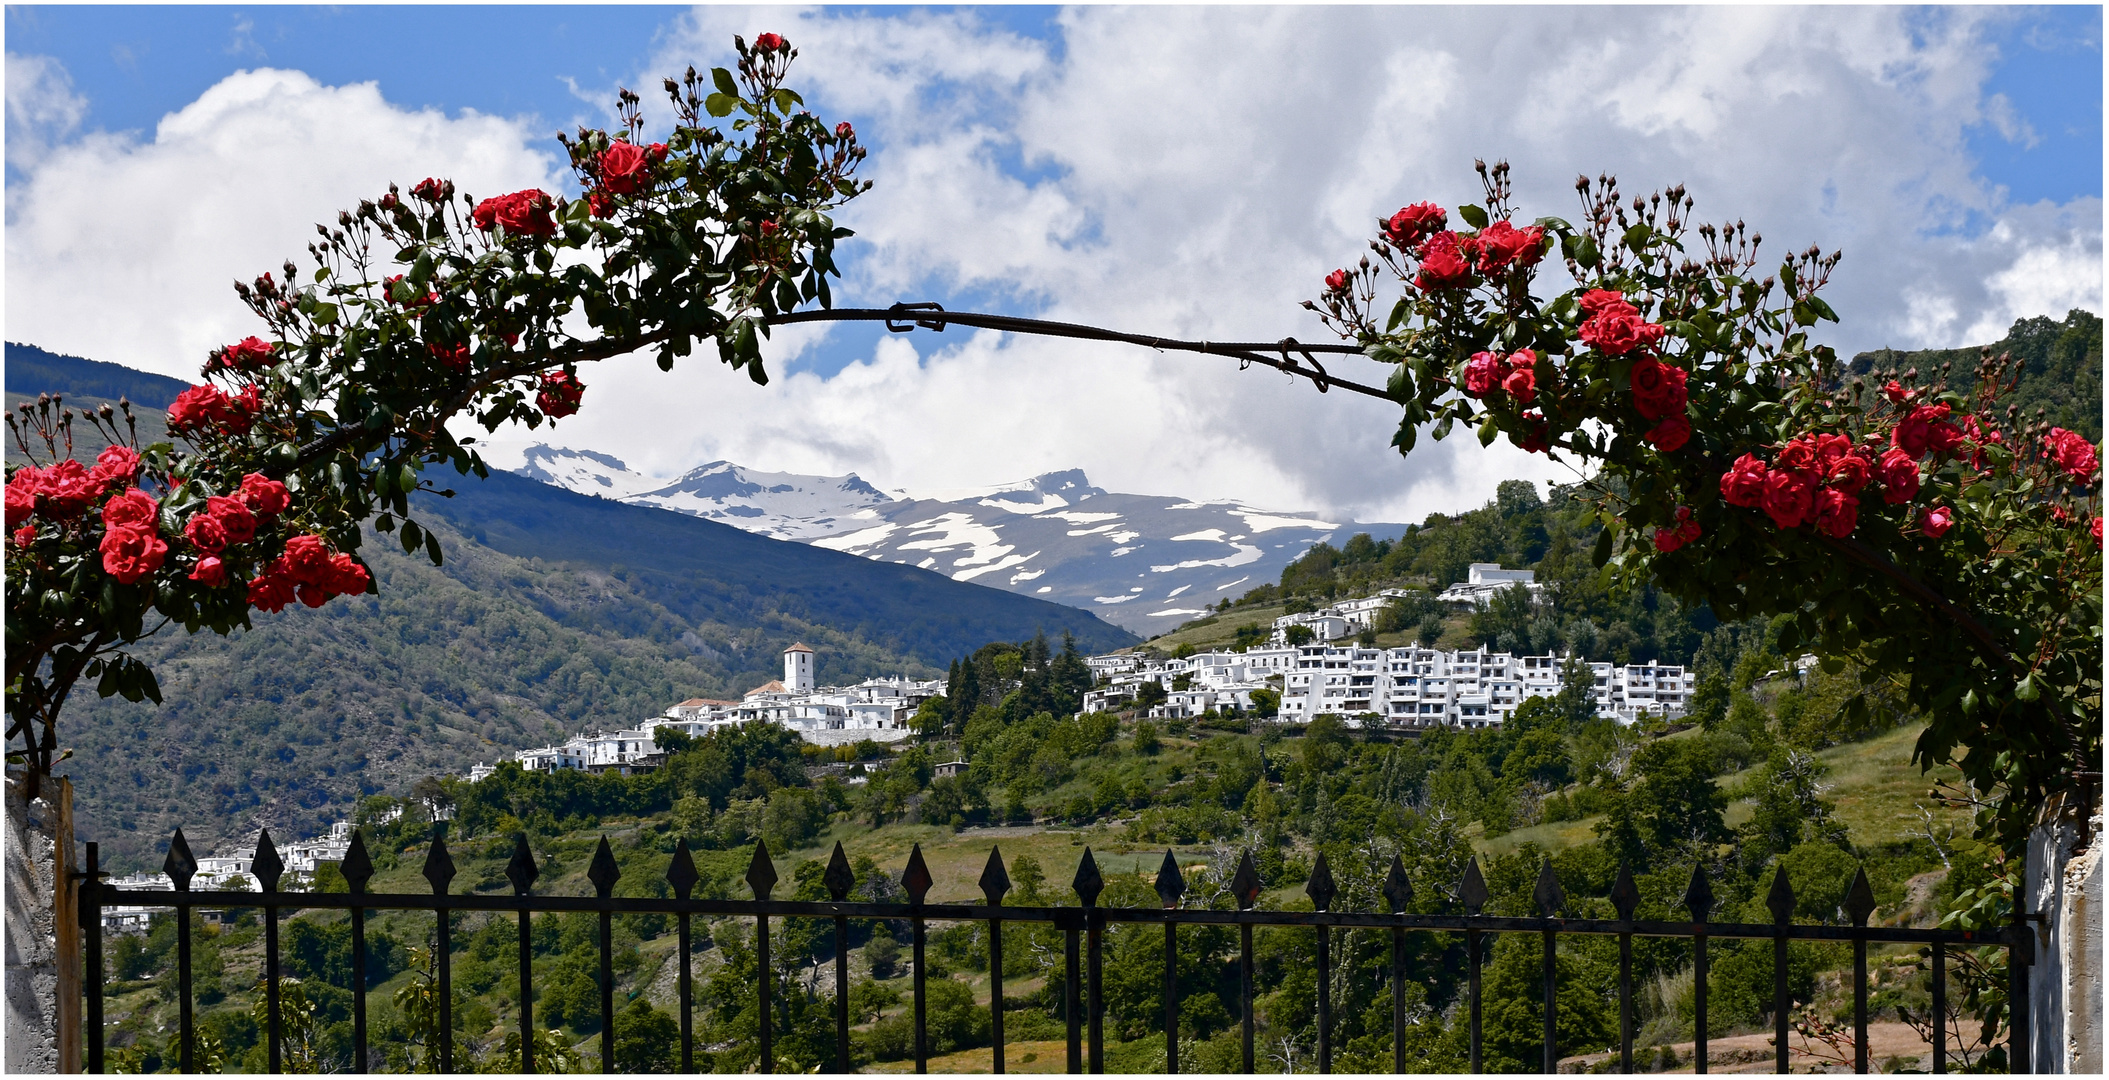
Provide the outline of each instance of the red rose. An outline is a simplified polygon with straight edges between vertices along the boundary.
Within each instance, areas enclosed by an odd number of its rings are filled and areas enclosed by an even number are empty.
[[[113,445],[106,448],[98,455],[93,473],[102,477],[106,482],[128,484],[137,478],[140,467],[140,456],[135,450],[124,446]]]
[[[1938,539],[1954,525],[1953,511],[1942,505],[1921,510],[1917,522],[1919,530],[1929,538]]]
[[[545,415],[556,418],[572,415],[578,411],[584,388],[572,374],[560,371],[547,373],[542,376],[542,387],[536,398],[537,405]]]
[[[1766,486],[1768,468],[1765,463],[1752,454],[1745,453],[1721,477],[1720,487],[1724,500],[1735,506],[1754,508],[1761,504]]]
[[[1803,435],[1790,440],[1781,450],[1775,460],[1774,467],[1799,472],[1823,471],[1819,466],[1819,458],[1813,436]]]
[[[2092,536],[2097,542],[2099,547],[2103,539],[2103,521],[2102,517],[2098,515],[2093,519],[2090,530]]]
[[[1424,291],[1430,291],[1463,288],[1470,284],[1472,267],[1460,238],[1457,234],[1445,231],[1435,233],[1426,240],[1419,251],[1420,269],[1415,278],[1415,286]]]
[[[1870,465],[1867,458],[1858,454],[1845,454],[1831,464],[1827,479],[1831,486],[1848,494],[1857,495],[1866,485],[1870,477]]]
[[[1816,523],[1823,532],[1835,538],[1843,538],[1851,534],[1856,524],[1858,500],[1851,495],[1834,489],[1825,488],[1818,491],[1815,498]]]
[[[224,361],[228,366],[245,371],[270,366],[276,362],[273,344],[265,342],[254,336],[250,336],[237,343],[226,347],[223,354]]]
[[[1806,478],[1797,473],[1784,470],[1772,470],[1766,477],[1761,509],[1773,519],[1777,527],[1784,529],[1797,527],[1812,515],[1813,487]]]
[[[89,470],[78,461],[67,459],[43,470],[40,493],[51,501],[51,515],[62,520],[77,517],[99,500],[108,486],[107,480]]]
[[[470,369],[471,351],[467,344],[447,346],[431,343],[428,347],[433,356],[441,361],[446,367],[457,372],[465,372]]]
[[[1520,417],[1525,429],[1516,444],[1527,452],[1536,453],[1548,452],[1550,446],[1549,424],[1541,414],[1534,412],[1525,412]]]
[[[299,584],[296,590],[296,595],[302,604],[312,609],[321,607],[336,594],[325,585],[317,584]]]
[[[290,505],[290,495],[284,484],[256,472],[245,475],[235,496],[258,516],[269,517],[284,512]]]
[[[1817,458],[1826,470],[1839,459],[1851,452],[1853,443],[1848,436],[1836,434],[1815,434],[1814,443]]]
[[[1884,396],[1892,403],[1901,404],[1910,397],[1910,393],[1898,381],[1892,380],[1887,383],[1883,389]]]
[[[223,425],[228,432],[238,435],[245,434],[251,429],[254,419],[263,409],[259,388],[254,383],[244,387],[240,394],[227,398],[227,409],[222,421]]]
[[[1519,403],[1528,404],[1533,401],[1535,394],[1535,372],[1527,358],[1523,363],[1512,369],[1502,381],[1502,388],[1506,391]],[[1512,363],[1519,357],[1527,357],[1530,351],[1526,350],[1511,357]]]
[[[1886,451],[1876,464],[1876,474],[1883,486],[1883,497],[1889,504],[1900,504],[1910,501],[1917,493],[1920,481],[1918,467],[1914,456],[1902,449],[1893,448]]]
[[[1479,233],[1478,238],[1481,248],[1479,265],[1481,272],[1490,275],[1500,273],[1511,267],[1528,267],[1537,263],[1543,255],[1543,227],[1531,226],[1519,230],[1505,220],[1493,223]]]
[[[668,145],[664,143],[651,143],[646,148],[647,157],[654,165],[663,162],[669,151]]]
[[[205,513],[215,519],[229,544],[246,544],[255,538],[257,519],[249,507],[239,497],[213,496],[207,499]]]
[[[281,612],[295,597],[295,583],[284,573],[284,559],[276,561],[259,576],[248,583],[248,604],[271,613]]]
[[[170,431],[179,434],[199,429],[208,424],[225,420],[229,411],[229,398],[225,393],[210,385],[196,385],[178,395],[167,410],[167,426]]]
[[[377,203],[382,210],[395,211],[400,205],[400,201],[397,195],[393,191],[382,194]]]
[[[23,467],[8,479],[5,489],[5,526],[12,531],[34,514],[42,472],[34,467]]]
[[[1667,333],[1663,327],[1646,322],[1635,309],[1622,303],[1607,305],[1581,325],[1577,337],[1609,356],[1621,356],[1640,348],[1650,347]]]
[[[284,573],[297,583],[310,584],[327,582],[330,572],[330,553],[323,538],[311,533],[291,537],[280,560],[284,565]]]
[[[1401,252],[1410,251],[1424,239],[1443,229],[1447,222],[1446,210],[1431,202],[1424,202],[1402,208],[1383,224],[1384,238]]]
[[[1325,283],[1328,292],[1333,293],[1345,292],[1348,285],[1348,275],[1344,269],[1337,269],[1326,276]],[[764,235],[774,232],[770,222],[763,222]]]
[[[155,532],[146,527],[127,525],[107,530],[100,545],[103,568],[122,584],[133,584],[158,569],[166,556],[167,546]]]
[[[2052,428],[2048,439],[2049,453],[2053,460],[2073,478],[2083,480],[2091,476],[2099,467],[2099,457],[2095,447],[2080,434],[2060,428]]]
[[[588,193],[587,199],[590,213],[595,218],[604,219],[611,217],[617,207],[613,198],[604,192],[596,190]]]
[[[133,488],[117,495],[104,505],[102,519],[106,529],[133,527],[155,530],[158,523],[158,503],[143,491]]]
[[[1663,364],[1650,355],[1634,363],[1630,378],[1637,410],[1648,420],[1660,420],[1672,414],[1681,414],[1687,403],[1686,383],[1688,376],[1682,369]]]
[[[227,572],[224,562],[217,556],[207,555],[199,560],[196,566],[188,576],[189,580],[198,582],[208,587],[218,588],[226,584]]]
[[[332,556],[329,588],[341,595],[359,595],[367,592],[371,579],[369,572],[355,561],[349,554],[339,553]]]
[[[411,188],[411,195],[429,202],[438,203],[447,197],[447,188],[451,186],[447,182],[428,177]]]
[[[528,189],[484,200],[473,209],[472,218],[475,224],[486,231],[502,226],[508,234],[541,237],[552,236],[556,228],[550,213],[553,202],[548,194],[538,189]]]
[[[26,547],[34,542],[36,534],[36,527],[25,525],[11,534],[12,541],[18,546]]]
[[[759,223],[759,231],[764,238],[775,236],[780,229],[779,224],[773,220],[765,219]],[[1329,284],[1331,280],[1329,276],[1328,280]]]
[[[634,194],[650,184],[649,163],[645,150],[627,141],[616,141],[601,155],[599,163],[603,188],[612,193],[624,195]]]
[[[787,47],[784,39],[775,33],[766,32],[759,35],[754,42],[756,51],[766,53],[779,51]]]
[[[1692,518],[1692,509],[1687,506],[1679,506],[1676,511],[1677,525],[1669,528],[1658,528],[1654,536],[1654,544],[1658,551],[1664,553],[1673,552],[1702,535],[1701,527]]]
[[[224,550],[229,541],[224,525],[218,518],[209,513],[197,513],[192,515],[185,525],[184,535],[193,547],[205,552],[216,554]]]
[[[1689,441],[1692,431],[1689,421],[1681,415],[1672,415],[1644,434],[1643,439],[1657,447],[1661,452],[1673,452],[1679,449]]]
[[[1941,422],[1950,412],[1949,406],[1943,404],[1915,406],[1906,417],[1899,422],[1892,435],[1894,445],[1917,458],[1944,443],[1952,447],[1953,443],[1935,428],[1946,428],[1954,433],[1954,440],[1959,440],[1960,432]]]
[[[1604,309],[1615,305],[1637,314],[1637,310],[1627,303],[1622,293],[1614,290],[1594,289],[1586,291],[1577,302],[1586,315],[1593,316]]]
[[[1465,369],[1464,381],[1466,392],[1475,397],[1484,397],[1500,386],[1507,372],[1501,357],[1491,352],[1482,352],[1473,355]]]

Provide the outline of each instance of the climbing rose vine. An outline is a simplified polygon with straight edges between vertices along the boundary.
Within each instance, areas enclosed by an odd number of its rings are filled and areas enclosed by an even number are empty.
[[[514,422],[532,427],[577,413],[585,397],[582,364],[647,350],[665,370],[703,341],[714,342],[721,361],[766,382],[759,342],[769,317],[829,298],[837,229],[829,211],[870,186],[852,177],[865,154],[849,124],[825,125],[783,81],[796,52],[780,35],[762,34],[751,47],[736,37],[737,66],[664,81],[677,120],[662,141],[645,141],[638,96],[620,93],[620,127],[562,138],[582,199],[532,189],[473,197],[442,177],[387,191],[317,227],[305,271],[292,261],[233,287],[265,328],[209,354],[202,383],[180,394],[166,412],[172,441],[141,445],[128,403],[79,416],[113,445],[90,466],[71,459],[75,411],[47,398],[8,419],[25,459],[5,480],[9,752],[42,776],[57,753],[56,716],[79,679],[93,679],[100,694],[160,700],[153,673],[126,648],[167,624],[226,633],[266,612],[374,591],[373,578],[356,553],[368,526],[440,562],[440,543],[412,518],[411,493],[440,491],[433,469],[488,475],[473,438],[454,429],[464,416],[489,431]]]
[[[1853,662],[1866,685],[1899,688],[1930,720],[1914,754],[1923,766],[1953,762],[1991,807],[1979,825],[2012,846],[2050,793],[2075,789],[2101,758],[2101,478],[2099,449],[2082,436],[2022,415],[2008,399],[2021,373],[2008,357],[1986,355],[1974,372],[1850,374],[1808,331],[1838,317],[1819,295],[1839,259],[1812,247],[1760,272],[1760,237],[1742,224],[1692,226],[1693,200],[1679,187],[1626,202],[1611,178],[1578,179],[1579,224],[1550,216],[1517,223],[1506,164],[1479,165],[1484,199],[1450,212],[1422,201],[1378,222],[1368,257],[1328,275],[1313,311],[1394,371],[1388,389],[1404,410],[1393,445],[1410,453],[1424,428],[1441,440],[1459,424],[1580,467],[1604,525],[1593,557],[1629,584],[1649,583],[1726,618],[1775,617],[1782,649],[1815,651],[1831,671]],[[1542,291],[1538,274],[1549,257],[1562,263],[1569,288]],[[1379,282],[1390,279],[1398,295],[1381,304]]]

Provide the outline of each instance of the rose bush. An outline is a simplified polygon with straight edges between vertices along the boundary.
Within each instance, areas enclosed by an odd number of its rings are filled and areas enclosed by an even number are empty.
[[[6,484],[7,666],[10,752],[41,776],[55,756],[57,713],[80,678],[93,679],[100,693],[159,699],[153,674],[125,648],[166,624],[224,633],[296,601],[312,608],[374,587],[356,553],[368,526],[440,561],[440,544],[412,518],[411,492],[444,492],[430,471],[487,474],[472,437],[454,430],[464,416],[490,431],[512,422],[532,427],[576,412],[584,399],[581,364],[648,350],[665,370],[709,340],[724,363],[766,382],[759,344],[769,318],[806,304],[828,305],[837,229],[829,211],[869,186],[852,178],[864,155],[849,125],[828,126],[782,83],[796,50],[773,33],[749,46],[735,38],[736,67],[664,81],[677,120],[663,142],[645,141],[638,96],[622,91],[618,131],[584,130],[562,140],[584,199],[529,189],[478,199],[433,176],[361,203],[316,230],[307,271],[291,262],[234,287],[266,330],[211,352],[203,383],[180,394],[167,411],[172,441],[141,446],[128,407],[81,415],[115,444],[91,468],[71,459],[72,410],[47,398],[8,419],[27,464],[10,469]]]
[[[1448,214],[1424,201],[1378,222],[1371,255],[1307,306],[1393,371],[1388,390],[1404,410],[1393,445],[1410,453],[1424,428],[1441,440],[1459,424],[1583,467],[1604,525],[1594,559],[1626,582],[1651,584],[1730,620],[1769,615],[1779,621],[1781,648],[1816,652],[1830,671],[1852,661],[1868,685],[1887,684],[1922,707],[1930,723],[1914,751],[1920,764],[1955,763],[1989,806],[1981,825],[2011,847],[2050,792],[2074,790],[2101,755],[2101,640],[2100,451],[2083,437],[2019,415],[2004,399],[2021,374],[2007,358],[1986,356],[1975,373],[1886,373],[1873,381],[1843,373],[1831,348],[1810,341],[1810,329],[1837,316],[1819,295],[1839,257],[1809,248],[1760,273],[1759,238],[1742,223],[1692,226],[1693,202],[1680,187],[1627,202],[1609,177],[1579,180],[1580,223],[1551,217],[1515,222],[1506,165],[1480,166],[1484,200],[1456,209],[1468,232],[1445,231]],[[1540,295],[1536,267],[1557,252],[1569,287]],[[1387,311],[1378,304],[1378,278],[1388,272],[1400,292]]]

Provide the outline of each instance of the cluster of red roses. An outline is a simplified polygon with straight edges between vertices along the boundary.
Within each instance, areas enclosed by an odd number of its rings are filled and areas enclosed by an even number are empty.
[[[209,355],[205,370],[209,372],[216,370],[227,369],[247,372],[269,367],[279,362],[274,343],[265,342],[254,336],[250,336],[237,343],[216,349]]]
[[[556,418],[572,415],[578,411],[584,390],[583,386],[570,372],[556,371],[542,374],[542,387],[536,398],[537,405],[545,415]]]
[[[528,189],[483,200],[472,210],[472,219],[476,226],[486,231],[501,227],[513,236],[549,237],[555,233],[555,224],[551,212],[554,206],[553,197],[539,189]]]
[[[1424,292],[1468,287],[1475,272],[1489,277],[1536,264],[1544,253],[1544,228],[1535,226],[1518,229],[1507,220],[1497,221],[1471,235],[1446,231],[1447,214],[1440,206],[1426,202],[1402,208],[1383,224],[1384,238],[1398,251],[1414,256],[1420,263],[1413,283]]]
[[[1769,465],[1754,454],[1744,453],[1719,480],[1722,496],[1730,505],[1763,510],[1781,530],[1808,524],[1835,538],[1845,538],[1856,528],[1861,492],[1871,483],[1877,484],[1884,501],[1894,505],[1908,502],[1918,494],[1920,479],[1917,457],[1899,445],[1878,453],[1881,436],[1873,435],[1859,447],[1846,435],[1808,432],[1787,442]],[[1943,507],[1938,515],[1922,515],[1921,529],[1936,539],[1952,525],[1952,518]]]
[[[231,395],[209,384],[192,387],[177,396],[167,410],[167,428],[172,433],[185,434],[202,430],[209,426],[233,435],[244,435],[250,430],[255,416],[263,410],[258,388],[254,384],[246,385],[238,395]]]
[[[2044,455],[2068,474],[2073,480],[2086,481],[2100,468],[2099,455],[2094,445],[2078,433],[2053,426],[2046,437]]]
[[[70,458],[43,469],[26,465],[8,479],[5,490],[5,526],[13,532],[16,543],[26,545],[34,537],[34,529],[26,524],[33,515],[56,521],[76,520],[103,498],[111,487],[128,485],[136,478],[140,465],[139,455],[128,447],[114,446],[104,449],[91,469]]]
[[[330,552],[321,536],[304,534],[288,539],[284,553],[265,567],[259,576],[248,583],[248,602],[259,609],[276,614],[296,598],[307,607],[318,608],[337,595],[358,595],[367,591],[371,580],[370,574],[347,554]]]
[[[666,143],[654,143],[643,147],[619,139],[600,154],[592,171],[598,174],[598,185],[588,192],[589,209],[595,218],[606,218],[612,215],[617,205],[613,196],[637,194],[647,189],[653,181],[652,167],[663,162],[668,151]]]
[[[1465,367],[1464,390],[1473,397],[1483,398],[1497,391],[1506,392],[1520,404],[1529,404],[1535,397],[1535,375],[1536,353],[1530,349],[1522,349],[1505,356],[1491,352],[1475,353]]]
[[[254,538],[258,525],[285,511],[290,504],[290,497],[285,485],[260,474],[252,473],[245,476],[239,488],[230,496],[213,496],[208,498],[204,509],[193,514],[185,526],[184,536],[201,554],[188,578],[209,587],[220,587],[227,582],[227,568],[220,557],[227,547],[247,543]]]

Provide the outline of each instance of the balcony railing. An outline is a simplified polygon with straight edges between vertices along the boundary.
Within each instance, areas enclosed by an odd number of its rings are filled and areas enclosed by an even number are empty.
[[[1543,942],[1543,1071],[1557,1071],[1555,957],[1560,935],[1612,936],[1619,945],[1619,1047],[1621,1071],[1632,1073],[1636,1015],[1631,943],[1635,937],[1688,938],[1693,947],[1695,1068],[1706,1072],[1709,939],[1760,939],[1773,941],[1776,1071],[1789,1071],[1789,941],[1850,942],[1853,954],[1853,1041],[1856,1072],[1869,1069],[1867,952],[1870,942],[1929,945],[1932,970],[1932,1070],[1946,1072],[1946,949],[1995,945],[2009,949],[2010,1064],[2015,1072],[2029,1072],[2025,980],[2033,939],[2022,920],[1999,932],[1868,926],[1876,902],[1864,871],[1857,872],[1844,901],[1851,926],[1793,924],[1795,897],[1782,869],[1766,898],[1772,924],[1710,923],[1713,895],[1703,874],[1696,871],[1683,899],[1691,921],[1636,920],[1640,894],[1624,868],[1608,898],[1617,920],[1559,918],[1565,897],[1547,862],[1532,894],[1540,918],[1480,915],[1489,893],[1475,858],[1454,891],[1465,915],[1406,914],[1415,890],[1396,856],[1383,889],[1390,913],[1332,911],[1335,885],[1321,853],[1306,885],[1313,912],[1256,909],[1262,881],[1248,852],[1229,885],[1238,910],[1180,908],[1186,884],[1170,851],[1154,881],[1162,908],[1098,907],[1104,880],[1088,847],[1072,883],[1081,907],[1004,906],[1010,878],[996,849],[979,881],[986,904],[925,903],[933,879],[917,846],[900,878],[908,903],[852,902],[854,876],[840,843],[822,877],[830,901],[805,902],[770,899],[778,877],[764,845],[757,843],[746,877],[752,900],[694,898],[699,876],[685,841],[678,844],[666,876],[672,898],[614,897],[619,868],[604,837],[587,871],[596,896],[534,895],[539,870],[523,835],[505,872],[515,891],[510,896],[451,893],[454,863],[437,827],[422,869],[430,894],[368,893],[373,865],[358,833],[340,867],[348,893],[280,892],[284,863],[265,831],[251,864],[261,892],[190,890],[198,866],[178,829],[163,864],[174,889],[118,891],[100,883],[97,844],[88,844],[81,902],[88,1071],[104,1072],[102,914],[104,906],[172,907],[176,914],[178,1064],[182,1072],[196,1071],[190,911],[202,908],[245,908],[265,911],[263,972],[268,1070],[282,1071],[279,912],[346,909],[351,926],[353,1060],[368,1061],[366,915],[373,911],[431,911],[436,919],[437,1070],[454,1072],[449,913],[463,911],[513,912],[518,918],[521,1071],[535,1072],[531,919],[535,913],[597,912],[601,1070],[615,1071],[612,915],[662,912],[678,920],[680,967],[677,987],[682,1071],[694,1072],[692,920],[697,916],[753,918],[759,971],[769,971],[770,919],[832,919],[839,944],[851,918],[907,921],[912,928],[914,1045],[917,1073],[928,1068],[924,957],[927,923],[974,921],[990,926],[992,1072],[1004,1072],[1002,933],[1004,922],[1052,924],[1064,938],[1063,1008],[1069,1072],[1103,1072],[1102,941],[1111,923],[1162,924],[1165,933],[1164,1012],[1167,1073],[1179,1071],[1177,937],[1180,926],[1237,926],[1243,1072],[1254,1072],[1254,926],[1306,927],[1315,935],[1317,1069],[1332,1068],[1331,935],[1341,929],[1390,931],[1394,1070],[1407,1073],[1407,933],[1463,935],[1471,1070],[1481,1072],[1481,970],[1490,934],[1536,934]],[[835,949],[834,1068],[851,1071],[847,949]],[[773,1070],[771,979],[758,979],[760,1070]]]

